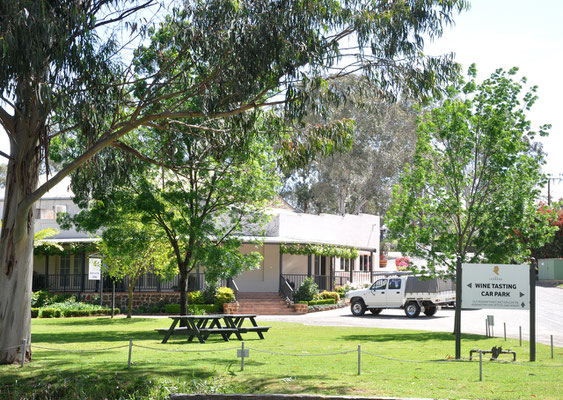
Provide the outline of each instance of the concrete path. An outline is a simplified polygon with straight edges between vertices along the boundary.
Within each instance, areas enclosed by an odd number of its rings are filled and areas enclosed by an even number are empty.
[[[352,317],[349,307],[333,310],[299,315],[259,316],[258,321],[277,321],[301,323],[307,325],[388,328],[452,332],[454,324],[454,310],[449,308],[440,310],[432,317],[421,316],[414,319],[407,318],[402,310],[384,310],[380,315],[375,316],[368,312],[362,317]],[[553,335],[555,346],[563,347],[563,288],[551,287],[537,287],[536,292],[537,301],[536,316],[536,334],[537,342],[550,345],[550,335]],[[529,340],[529,310],[506,310],[483,309],[479,310],[462,310],[462,333],[485,334],[485,322],[487,315],[495,316],[494,336],[501,338],[504,334],[503,324],[506,323],[508,337],[519,338],[519,327],[522,327],[523,340]]]

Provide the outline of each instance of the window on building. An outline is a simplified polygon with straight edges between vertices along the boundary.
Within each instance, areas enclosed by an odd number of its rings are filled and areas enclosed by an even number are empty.
[[[67,206],[65,205],[55,205],[54,208],[54,212],[55,216],[59,213],[66,213],[67,211]]]
[[[80,281],[82,273],[82,269],[83,261],[82,255],[78,254],[74,254],[73,273],[73,284],[76,288],[80,286]]]
[[[70,282],[70,255],[68,254],[62,254],[60,260],[60,267],[59,271],[60,275],[60,285],[64,287],[65,287],[69,286]]]
[[[54,210],[52,209],[42,209],[38,208],[36,211],[36,218],[39,219],[55,219],[56,216]]]
[[[360,255],[359,258],[359,270],[365,272],[370,271],[371,257],[368,255]]]

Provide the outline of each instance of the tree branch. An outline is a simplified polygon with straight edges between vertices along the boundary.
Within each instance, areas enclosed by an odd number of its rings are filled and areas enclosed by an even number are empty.
[[[15,121],[14,117],[9,114],[4,108],[0,107],[0,123],[2,124],[6,131],[6,132],[11,140],[14,136],[15,132]]]

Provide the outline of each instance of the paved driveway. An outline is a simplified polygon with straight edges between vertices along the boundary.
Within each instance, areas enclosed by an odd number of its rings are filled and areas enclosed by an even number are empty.
[[[259,321],[278,321],[302,323],[306,325],[333,326],[367,327],[405,329],[452,332],[454,324],[454,309],[441,309],[432,317],[421,316],[414,319],[407,318],[402,310],[384,310],[380,315],[375,316],[368,312],[362,317],[354,317],[350,312],[350,308],[346,308],[300,315],[258,316]],[[550,335],[554,335],[554,345],[563,347],[563,288],[537,287],[536,296],[537,301],[536,316],[536,336],[539,343],[550,344]],[[522,326],[522,335],[524,340],[529,339],[529,311],[517,310],[504,310],[483,309],[479,310],[462,310],[462,333],[485,334],[485,321],[487,315],[493,315],[495,319],[494,333],[496,337],[503,337],[503,324],[506,323],[508,337],[519,338],[519,327]]]

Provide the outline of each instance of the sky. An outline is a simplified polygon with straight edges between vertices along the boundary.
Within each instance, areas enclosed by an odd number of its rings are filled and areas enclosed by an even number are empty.
[[[476,63],[480,79],[485,79],[497,68],[509,69],[514,66],[519,67],[521,75],[527,77],[529,85],[538,85],[538,100],[528,115],[535,128],[546,123],[553,124],[549,137],[541,140],[547,153],[547,162],[543,170],[553,177],[550,194],[556,199],[563,198],[563,181],[555,179],[563,176],[563,155],[559,154],[563,147],[563,112],[561,105],[560,96],[563,92],[563,81],[560,70],[563,59],[563,24],[560,19],[563,14],[563,0],[473,0],[470,9],[454,17],[455,26],[446,28],[443,37],[425,45],[425,54],[436,55],[453,52],[465,71],[471,63]],[[4,132],[0,130],[0,150],[9,153],[9,142]],[[543,195],[547,195],[546,188]]]
[[[554,178],[563,177],[563,113],[561,107],[561,96],[563,92],[563,80],[561,76],[561,65],[563,61],[563,0],[472,0],[470,9],[455,17],[455,26],[446,29],[442,37],[433,43],[426,43],[425,54],[436,55],[452,52],[465,71],[472,63],[476,63],[479,80],[485,79],[496,69],[501,67],[505,70],[517,66],[521,76],[527,77],[529,85],[537,85],[539,98],[528,114],[529,119],[535,128],[546,123],[553,124],[549,137],[541,140],[547,153],[547,162],[543,170]],[[551,194],[557,199],[563,196],[563,183],[555,178],[551,183]],[[548,192],[544,189],[544,197]]]

